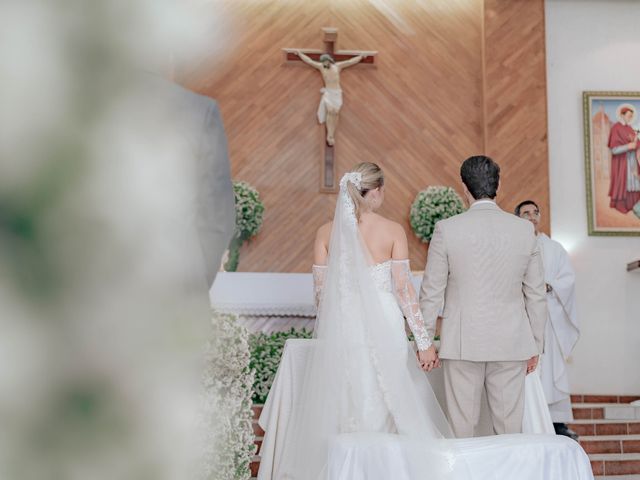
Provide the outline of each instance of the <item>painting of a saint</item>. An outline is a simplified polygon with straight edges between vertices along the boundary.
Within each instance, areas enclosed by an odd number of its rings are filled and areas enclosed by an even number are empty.
[[[630,92],[584,92],[586,178],[589,222],[589,235],[640,235],[640,93]]]

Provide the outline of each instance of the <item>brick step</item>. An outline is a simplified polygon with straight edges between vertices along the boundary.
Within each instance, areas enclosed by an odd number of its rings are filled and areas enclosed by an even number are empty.
[[[622,420],[640,420],[640,406],[636,406],[614,403],[579,403],[572,405],[573,414],[575,419],[599,419]]]
[[[602,435],[600,436],[584,436],[580,437],[580,443],[586,453],[590,454],[605,453],[640,453],[640,435]]]
[[[260,457],[259,453],[262,445],[265,433],[263,429],[259,426],[258,421],[264,405],[260,404],[255,404],[252,406],[253,414],[253,429],[255,437],[254,443],[257,447],[256,454],[254,456],[250,465],[251,475],[251,480],[257,480],[257,477],[260,464]]]
[[[260,454],[260,449],[262,445],[264,437],[262,436],[255,436],[254,443],[256,446],[256,453]]]
[[[604,435],[633,435],[640,434],[640,420],[628,421],[612,420],[600,419],[596,420],[586,419],[579,419],[569,423],[569,427],[579,435],[591,436]]]
[[[640,480],[640,475],[619,475],[615,476],[595,476],[594,478],[597,480]]]
[[[624,453],[622,454],[590,454],[589,457],[594,475],[625,475],[640,474],[640,453]]]
[[[609,395],[603,395],[575,394],[571,396],[571,402],[575,404],[578,403],[619,403],[628,404],[632,402],[640,399],[640,395],[633,396],[625,395],[627,396]]]
[[[252,460],[251,465],[250,463],[251,476],[253,477],[257,477],[260,463],[260,456],[256,455],[255,455]]]
[[[257,420],[253,420],[252,424],[253,426],[254,435],[257,436],[263,437],[265,434],[264,430],[259,425]]]

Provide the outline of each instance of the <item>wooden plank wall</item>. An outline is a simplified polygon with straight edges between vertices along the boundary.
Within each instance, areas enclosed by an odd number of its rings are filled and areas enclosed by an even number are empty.
[[[520,199],[534,197],[548,212],[548,187],[546,136],[546,110],[543,0],[261,0],[220,0],[210,14],[224,13],[229,49],[226,58],[207,58],[175,69],[177,81],[220,102],[229,142],[233,176],[256,186],[266,205],[264,229],[241,253],[240,271],[307,272],[312,262],[312,245],[316,228],[332,218],[336,195],[318,193],[324,133],[315,116],[322,84],[319,73],[305,66],[284,64],[281,47],[322,48],[321,27],[331,26],[339,28],[338,49],[378,50],[377,67],[356,66],[342,73],[345,104],[341,113],[336,150],[339,175],[359,161],[379,162],[387,176],[386,201],[381,213],[401,222],[408,231],[412,269],[423,269],[427,248],[412,234],[408,222],[409,207],[417,192],[428,185],[450,185],[460,192],[459,165],[466,156],[486,152],[494,156],[503,169],[501,205],[508,210]]]
[[[500,163],[503,178],[498,201],[503,208],[512,211],[519,201],[529,198],[535,199],[543,213],[543,230],[549,233],[549,188],[547,134],[547,115],[544,4],[542,0],[485,0],[485,48],[486,52],[485,85],[486,119],[484,128],[487,136],[485,152]]]

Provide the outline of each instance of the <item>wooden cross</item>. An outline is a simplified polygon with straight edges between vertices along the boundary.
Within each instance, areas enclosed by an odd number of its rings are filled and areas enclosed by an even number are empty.
[[[302,61],[296,52],[300,51],[315,61],[319,61],[320,56],[325,53],[330,54],[336,62],[344,61],[360,55],[367,56],[359,63],[366,65],[373,65],[377,51],[336,50],[336,45],[338,32],[338,28],[332,28],[327,27],[322,28],[323,34],[324,50],[283,48],[286,63]],[[326,193],[333,193],[337,191],[335,145],[330,145],[324,142],[324,155],[321,164],[321,178],[320,191]]]

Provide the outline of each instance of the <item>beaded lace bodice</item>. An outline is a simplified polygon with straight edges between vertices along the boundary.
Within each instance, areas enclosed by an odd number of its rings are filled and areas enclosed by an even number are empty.
[[[392,288],[391,267],[393,261],[389,260],[384,262],[373,265],[370,267],[372,276],[375,284],[378,289],[392,294]]]

